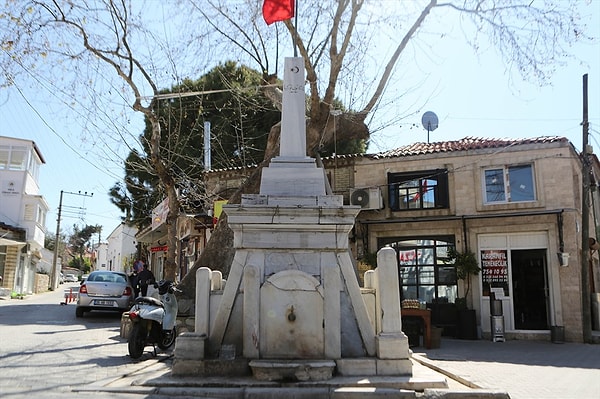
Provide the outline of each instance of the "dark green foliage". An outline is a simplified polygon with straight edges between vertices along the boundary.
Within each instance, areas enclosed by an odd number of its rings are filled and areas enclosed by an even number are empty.
[[[466,300],[470,289],[470,277],[473,275],[478,275],[481,269],[478,264],[477,258],[476,254],[470,251],[467,251],[463,253],[458,252],[454,246],[448,249],[448,263],[454,264],[457,278],[465,281],[466,290],[465,288],[464,298],[457,298],[456,303],[459,308],[467,308]]]
[[[477,275],[481,269],[478,264],[476,256],[473,252],[469,251],[462,253],[458,252],[453,246],[448,249],[448,255],[450,263],[454,263],[456,270],[456,274],[457,278],[462,280],[466,279],[472,275]]]
[[[178,85],[160,92],[165,97],[155,101],[154,109],[159,118],[161,126],[160,159],[168,168],[176,184],[183,213],[199,213],[210,204],[204,193],[203,181],[204,163],[204,122],[211,122],[211,169],[243,167],[260,163],[263,159],[269,133],[272,127],[281,120],[281,112],[261,93],[262,76],[260,72],[230,61],[214,68],[198,80],[185,79]],[[152,126],[147,118],[146,126],[141,139],[143,153],[133,149],[125,162],[125,182],[118,182],[110,190],[111,201],[125,214],[124,221],[140,227],[150,224],[152,211],[165,196],[157,176],[154,172],[150,160],[150,141],[152,137]],[[366,145],[364,140],[350,140],[320,149],[321,155],[364,153]],[[344,109],[340,103],[336,101],[336,109]]]
[[[211,122],[211,169],[238,167],[256,164],[263,160],[266,143],[271,127],[281,120],[280,112],[261,93],[259,89],[262,79],[261,73],[233,62],[227,62],[214,68],[198,80],[187,79],[177,86],[164,90],[159,94],[173,94],[182,93],[181,97],[174,96],[156,101],[155,108],[161,124],[160,158],[168,168],[176,184],[184,212],[195,213],[201,210],[205,202],[202,178],[204,167],[204,123]],[[151,126],[147,118],[146,125],[141,141],[144,153],[132,150],[125,163],[125,182],[115,184],[110,191],[112,202],[124,212],[126,221],[138,226],[150,224],[150,213],[165,196],[151,165],[149,144],[152,134]],[[185,93],[200,93],[191,96]]]
[[[73,259],[69,262],[69,266],[77,268],[85,272],[89,271],[90,267],[88,260],[84,259],[84,255],[90,247],[90,241],[93,234],[100,232],[102,227],[97,225],[93,226],[91,225],[87,225],[80,229],[77,225],[73,225],[73,233],[69,239],[68,248]]]

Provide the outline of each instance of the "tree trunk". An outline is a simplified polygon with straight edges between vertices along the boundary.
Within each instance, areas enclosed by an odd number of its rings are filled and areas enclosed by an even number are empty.
[[[334,123],[333,118],[330,114],[331,108],[322,102],[319,111],[310,115],[318,115],[307,120],[307,147],[308,155],[314,155],[319,149],[321,145],[325,146],[333,142],[334,138],[340,141],[360,138],[365,139],[369,136],[368,128],[364,122],[366,114],[360,114],[346,113],[339,115]],[[196,282],[195,275],[198,268],[203,267],[221,271],[224,277],[228,275],[235,252],[233,245],[233,233],[227,223],[227,214],[221,216],[204,250],[179,285],[179,289],[184,292],[180,295],[184,298],[191,299],[195,297],[195,288]],[[240,204],[242,194],[259,194],[262,168],[268,165],[271,159],[279,153],[279,148],[281,124],[279,123],[272,127],[268,137],[264,160],[251,175],[236,191],[228,200],[228,204]]]

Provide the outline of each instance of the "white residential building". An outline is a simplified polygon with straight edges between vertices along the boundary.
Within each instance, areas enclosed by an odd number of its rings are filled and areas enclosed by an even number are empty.
[[[106,265],[105,269],[108,270],[126,272],[130,270],[137,253],[136,248],[136,240],[135,236],[137,232],[137,228],[129,226],[124,223],[119,224],[107,238],[107,247],[105,265]],[[100,259],[101,260],[99,253],[98,265],[101,269]]]
[[[103,242],[96,245],[96,250],[95,263],[93,266],[93,270],[108,270],[108,243]]]
[[[29,140],[0,136],[0,276],[2,276],[0,287],[17,293],[28,294],[33,292],[37,264],[42,260],[41,248],[43,250],[46,231],[45,227],[46,217],[49,208],[47,202],[39,193],[39,170],[45,161],[39,149],[33,141]]]

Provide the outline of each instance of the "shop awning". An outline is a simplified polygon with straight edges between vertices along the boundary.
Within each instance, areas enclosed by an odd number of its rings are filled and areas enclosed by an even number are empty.
[[[26,242],[12,240],[10,239],[0,237],[0,245],[5,246],[23,246],[27,244]]]

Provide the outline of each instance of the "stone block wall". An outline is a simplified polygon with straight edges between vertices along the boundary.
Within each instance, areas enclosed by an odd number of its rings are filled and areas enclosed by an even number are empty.
[[[34,288],[34,292],[35,294],[42,293],[48,291],[49,284],[50,280],[50,276],[49,276],[45,274],[41,274],[37,273],[35,277]]]
[[[16,267],[19,254],[18,247],[14,246],[7,246],[7,252],[5,261],[5,265],[2,283],[2,287],[11,291],[13,290],[15,282]]]

